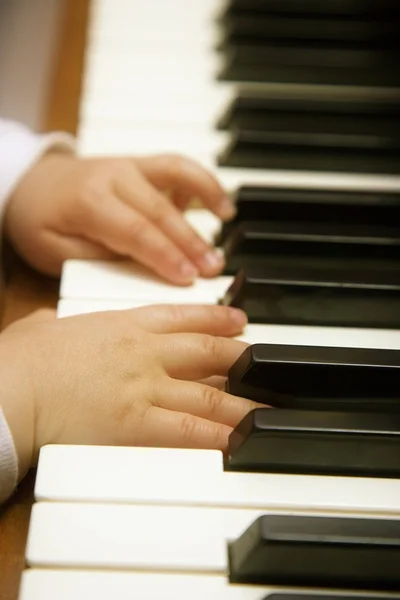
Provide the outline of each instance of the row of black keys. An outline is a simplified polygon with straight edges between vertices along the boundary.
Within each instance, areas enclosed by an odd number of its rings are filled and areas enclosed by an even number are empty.
[[[264,403],[272,408],[256,409],[248,414],[238,425],[230,436],[226,470],[232,470],[375,477],[400,477],[400,350],[386,350],[258,344],[248,347],[229,371],[226,388],[229,393]]]
[[[378,3],[360,2],[346,7],[338,4],[321,8],[322,2],[256,2],[237,2],[233,0],[218,20],[222,35],[222,42],[219,49],[224,58],[224,65],[220,74],[222,80],[248,82],[270,82],[353,85],[390,87],[400,85],[400,76],[396,65],[400,47],[398,35],[398,27],[400,23],[400,9],[394,0],[382,0]]]
[[[315,588],[400,591],[400,520],[353,518],[310,517],[266,515],[259,518],[237,539],[228,543],[229,580],[234,583],[293,586],[303,586]]]
[[[400,135],[400,107],[399,98],[390,100],[367,100],[351,99],[347,96],[310,98],[270,98],[267,94],[241,91],[217,122],[217,128],[229,133],[229,142],[218,157],[218,165],[227,167],[344,172],[399,174]]]
[[[273,324],[400,328],[400,194],[380,194],[290,189],[248,188],[239,188],[236,200],[237,214],[234,220],[224,225],[215,242],[225,249],[226,261],[225,275],[236,275],[234,282],[219,303],[242,308],[247,314],[250,322]]]

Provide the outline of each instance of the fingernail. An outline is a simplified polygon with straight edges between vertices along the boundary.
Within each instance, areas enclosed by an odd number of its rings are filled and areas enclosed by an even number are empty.
[[[225,262],[224,255],[223,251],[219,247],[206,253],[202,259],[202,261],[206,267],[209,267],[213,269],[220,269],[224,266]]]
[[[230,199],[226,197],[222,201],[220,205],[219,212],[221,218],[224,219],[231,219],[235,216],[236,212],[236,208],[235,207]]]
[[[234,308],[229,308],[230,314],[231,319],[237,324],[243,327],[247,324],[247,320],[248,322],[247,316],[242,310]]]
[[[198,271],[191,263],[187,262],[182,262],[180,268],[180,274],[186,279],[191,279],[191,280],[195,279],[198,275]]]

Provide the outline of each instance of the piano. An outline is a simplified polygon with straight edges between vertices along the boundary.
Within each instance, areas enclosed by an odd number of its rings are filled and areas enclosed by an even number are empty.
[[[157,303],[221,303],[244,307],[250,321],[241,338],[252,344],[229,373],[227,389],[266,401],[274,408],[256,410],[240,423],[231,437],[228,458],[213,450],[63,446],[47,446],[41,451],[19,600],[143,599],[284,600],[355,598],[399,598],[400,516],[400,271],[399,78],[397,66],[400,10],[395,1],[349,0],[148,0],[92,1],[78,139],[81,156],[167,152],[186,153],[214,171],[234,198],[238,209],[236,220],[224,225],[204,209],[189,209],[187,219],[204,237],[222,247],[228,259],[226,272],[214,279],[199,279],[191,288],[177,288],[129,262],[67,261],[62,272],[58,318],[100,310],[116,310]]]

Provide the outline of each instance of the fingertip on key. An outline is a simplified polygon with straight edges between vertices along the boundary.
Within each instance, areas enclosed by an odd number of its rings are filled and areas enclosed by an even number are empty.
[[[186,282],[190,283],[192,282],[198,277],[199,273],[197,268],[189,262],[186,261],[181,263],[179,272],[181,276]]]
[[[246,313],[240,309],[229,307],[229,313],[231,318],[234,323],[243,328],[247,325],[248,319]]]
[[[208,251],[200,260],[200,265],[202,269],[206,270],[210,270],[214,272],[220,272],[225,265],[225,259],[224,254],[222,250],[218,248]]]

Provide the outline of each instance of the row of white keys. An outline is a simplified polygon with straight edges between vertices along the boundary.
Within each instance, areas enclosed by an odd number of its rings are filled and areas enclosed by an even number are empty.
[[[34,569],[23,572],[19,600],[109,600],[114,597],[123,600],[188,600],[265,600],[267,595],[277,590],[265,586],[245,585],[230,585],[225,576],[211,575],[161,573],[100,571],[41,569]],[[314,592],[303,588],[303,592]],[[288,592],[295,592],[295,589],[288,589]],[[388,600],[392,597],[387,594]]]
[[[178,287],[163,281],[143,268],[128,262],[70,260],[64,263],[57,314],[61,318],[101,311],[122,310],[157,304],[163,303],[174,304],[217,304],[235,278],[231,276],[223,276],[211,279],[198,279],[191,287]],[[259,343],[370,348],[400,349],[400,332],[395,330],[329,327],[316,327],[249,324],[238,338],[252,344]]]
[[[229,575],[229,567],[227,555],[228,543],[236,540],[262,515],[277,515],[316,516],[312,511],[293,512],[227,508],[201,507],[126,505],[74,503],[40,502],[33,506],[26,549],[27,565],[34,568],[62,568],[125,569],[156,572],[162,571],[203,573]],[[376,516],[349,512],[341,513],[341,517],[369,519]],[[318,512],[319,517],[339,516],[331,512]],[[388,515],[378,515],[382,520]],[[395,518],[400,520],[400,506],[399,513]]]
[[[223,508],[260,509],[271,511],[303,511],[395,515],[400,514],[400,480],[392,479],[361,478],[234,472],[224,471],[223,456],[219,450],[207,450],[164,448],[49,445],[42,448],[35,487],[35,501],[102,503],[173,506],[187,506]]]
[[[162,106],[168,104],[175,109],[174,118],[170,122],[171,112],[167,112],[167,123],[179,125],[181,114],[191,108],[194,123],[207,106],[214,116],[215,97],[222,89],[222,97],[226,96],[226,85],[215,82],[215,72],[218,68],[217,55],[212,49],[216,41],[213,20],[222,3],[218,0],[210,0],[200,3],[172,0],[162,3],[132,1],[124,6],[126,12],[114,9],[114,5],[106,0],[102,0],[95,5],[87,52],[81,115],[82,125],[94,129],[99,126],[91,122],[91,117],[96,115],[106,123],[109,115],[134,114],[137,120],[148,125],[154,121],[158,121],[163,114]],[[97,108],[98,99],[107,97],[111,90],[113,101],[103,103],[101,109]],[[191,105],[191,99],[195,100],[196,112]],[[155,16],[163,12],[162,20]],[[210,129],[201,117],[204,126]]]

